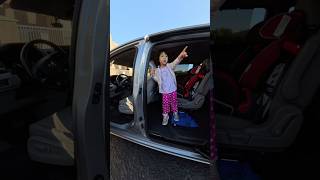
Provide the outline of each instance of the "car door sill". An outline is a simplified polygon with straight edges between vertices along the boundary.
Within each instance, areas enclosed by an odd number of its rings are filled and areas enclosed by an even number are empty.
[[[141,134],[138,133],[132,129],[122,129],[115,127],[110,126],[110,132],[111,134],[121,138],[132,142],[143,146],[155,150],[168,154],[186,159],[206,164],[210,164],[210,161],[202,156],[201,154],[193,152],[192,150],[183,149],[170,146],[158,143],[151,140]]]

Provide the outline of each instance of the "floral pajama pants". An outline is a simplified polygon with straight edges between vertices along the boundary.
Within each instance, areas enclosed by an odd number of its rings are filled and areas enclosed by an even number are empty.
[[[170,105],[171,107],[172,112],[178,112],[177,99],[177,93],[175,90],[174,92],[166,94],[164,92],[162,95],[162,104],[163,114],[168,114],[170,111]]]

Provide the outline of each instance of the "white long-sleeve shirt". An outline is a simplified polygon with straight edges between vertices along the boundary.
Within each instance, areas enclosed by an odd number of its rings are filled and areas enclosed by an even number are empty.
[[[182,59],[176,58],[173,62],[169,63],[167,63],[166,68],[165,74],[170,74],[169,76],[173,82],[174,83],[170,85],[169,90],[170,91],[175,88],[176,91],[177,86],[176,77],[174,71],[175,67],[180,63]],[[168,83],[167,82],[164,82],[162,76],[162,72],[160,67],[159,67],[155,69],[155,74],[156,75],[152,76],[154,80],[158,83],[159,88],[159,92],[162,93],[167,93],[168,89],[162,89],[167,87],[167,84],[165,84],[163,87],[163,83]],[[168,72],[170,73],[167,73]],[[170,84],[170,81],[169,83]]]

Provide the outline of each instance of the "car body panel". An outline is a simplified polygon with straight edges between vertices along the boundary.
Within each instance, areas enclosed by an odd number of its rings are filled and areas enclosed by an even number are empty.
[[[83,0],[79,17],[79,21],[76,46],[74,90],[73,107],[75,151],[75,155],[78,179],[94,179],[98,177],[106,177],[108,171],[107,164],[107,160],[106,145],[109,135],[106,131],[105,115],[106,111],[104,98],[105,83],[109,81],[106,77],[106,62],[109,62],[107,51],[109,48],[109,43],[105,40],[109,38],[109,20],[107,15],[109,12],[109,5],[107,1],[99,0]]]

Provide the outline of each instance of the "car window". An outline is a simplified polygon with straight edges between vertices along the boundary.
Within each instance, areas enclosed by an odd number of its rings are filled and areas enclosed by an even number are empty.
[[[136,54],[136,48],[132,48],[128,50],[126,50],[124,51],[111,57],[110,70],[110,74],[111,76],[114,75],[124,74],[128,76],[133,76],[133,67],[134,61]]]
[[[244,51],[247,46],[248,39],[252,39],[252,37],[256,37],[257,34],[254,30],[251,36],[247,36],[251,28],[256,25],[265,20],[266,16],[266,10],[262,8],[256,8],[252,9],[229,9],[218,11],[216,15],[213,19],[213,23],[215,39],[215,48],[216,52],[215,55],[217,59],[224,59],[224,61],[220,61],[216,65],[220,68],[227,68],[228,64],[239,56],[240,53]]]
[[[194,65],[192,64],[178,64],[175,69],[175,72],[180,73],[178,72],[184,73],[182,72],[186,72],[193,68]]]
[[[251,28],[256,24],[264,20],[266,15],[266,10],[263,8],[256,8],[252,9],[241,9],[223,10],[218,12],[216,18],[215,16],[213,20],[214,28],[217,29],[222,29],[229,30],[233,32],[239,32],[247,30]],[[240,23],[233,23],[235,22],[242,22]]]
[[[0,44],[15,43],[23,43],[28,42],[35,39],[42,39],[47,40],[54,43],[58,45],[64,45],[69,46],[71,42],[71,32],[72,28],[71,24],[71,20],[64,20],[51,16],[38,13],[21,10],[11,8],[9,0],[0,5]],[[39,46],[44,48],[46,46]]]

